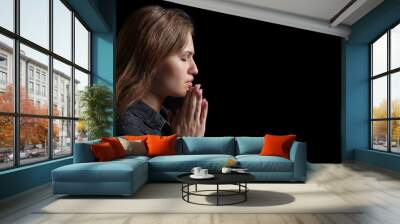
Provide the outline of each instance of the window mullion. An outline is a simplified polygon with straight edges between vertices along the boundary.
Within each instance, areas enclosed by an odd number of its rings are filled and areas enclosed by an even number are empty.
[[[75,17],[75,13],[76,12],[72,11],[71,21],[72,25],[72,29],[71,36],[72,34],[71,43],[72,41],[71,46],[72,46],[71,51],[72,60],[71,73],[71,92],[72,90],[71,99],[72,97],[71,105],[71,117],[75,118],[75,69],[75,23],[74,19]],[[71,133],[71,147],[72,155],[74,155],[75,147],[74,149],[75,137],[75,132],[76,120],[72,120],[71,124],[72,128]]]
[[[52,55],[49,55],[49,62],[48,81],[49,85],[48,86],[48,92],[49,90],[48,99],[49,107],[48,114],[49,112],[48,127],[48,145],[49,159],[52,159],[53,157],[53,117],[52,119],[53,113],[53,90],[52,92],[53,86],[53,59]],[[49,0],[49,48],[50,52],[53,52],[53,0]]]
[[[390,118],[392,117],[391,114],[391,75],[390,72],[387,76],[387,94],[388,102],[387,106],[388,114],[387,130],[388,134],[388,152],[391,152],[391,141],[392,143],[391,136],[391,122],[392,122]],[[390,59],[391,61],[390,54],[390,29],[387,33],[387,71],[391,70],[390,69]]]
[[[20,98],[20,78],[19,80],[20,72],[20,46],[19,39],[15,37],[14,42],[14,61],[13,65],[14,77],[14,110],[15,114],[20,114],[20,104],[19,106]],[[14,116],[14,130],[13,128],[14,134],[13,136],[14,142],[13,156],[14,160],[14,166],[19,166],[20,162],[20,155],[19,151],[20,147],[20,119],[18,116]],[[14,0],[14,30],[18,36],[20,32],[20,17],[19,13],[20,5],[20,0]]]
[[[373,135],[373,95],[373,81],[372,77],[373,67],[373,47],[372,43],[369,48],[370,49],[369,53],[370,52],[369,58],[370,64],[369,78],[370,82],[369,100],[369,113],[370,121],[369,125],[370,135],[369,134],[370,139],[369,144],[370,144],[370,148],[372,151],[373,147],[373,140],[374,142]]]

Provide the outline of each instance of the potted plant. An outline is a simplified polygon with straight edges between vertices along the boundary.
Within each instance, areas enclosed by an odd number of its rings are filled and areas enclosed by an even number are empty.
[[[82,111],[81,117],[83,121],[79,121],[79,127],[83,126],[87,127],[88,137],[89,140],[97,139],[102,137],[111,136],[107,130],[112,124],[113,104],[113,100],[112,93],[108,87],[102,84],[94,84],[94,85],[85,87],[85,89],[79,93],[79,106],[81,107]]]

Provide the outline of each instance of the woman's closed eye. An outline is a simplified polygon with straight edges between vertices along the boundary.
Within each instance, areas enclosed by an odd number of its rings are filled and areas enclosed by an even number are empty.
[[[184,54],[181,56],[181,60],[184,61],[188,61],[190,57],[190,55],[188,54]]]

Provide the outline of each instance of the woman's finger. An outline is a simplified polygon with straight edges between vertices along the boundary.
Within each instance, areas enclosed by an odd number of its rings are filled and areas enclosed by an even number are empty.
[[[205,126],[206,121],[208,112],[208,101],[204,98],[202,101],[201,112],[200,121],[202,126]]]
[[[190,97],[187,110],[186,118],[190,121],[193,119],[194,119],[194,115],[196,107],[198,90],[198,83],[194,88]]]
[[[194,118],[196,121],[200,122],[201,109],[202,105],[202,91],[204,90],[200,89],[199,90],[199,91],[197,95],[197,100],[196,107],[195,111]]]
[[[194,88],[190,87],[184,99],[184,101],[181,108],[181,117],[186,116],[186,115],[188,112],[189,101]]]

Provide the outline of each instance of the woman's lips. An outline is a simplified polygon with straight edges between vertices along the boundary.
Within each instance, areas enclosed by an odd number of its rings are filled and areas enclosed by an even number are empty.
[[[191,87],[193,86],[192,82],[187,82],[185,83],[189,85],[189,87]]]

